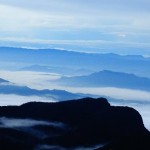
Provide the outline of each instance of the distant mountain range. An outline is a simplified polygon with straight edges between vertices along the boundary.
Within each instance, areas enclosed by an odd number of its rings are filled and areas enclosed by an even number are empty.
[[[0,79],[0,94],[12,94],[24,96],[37,96],[41,97],[50,98],[57,101],[62,101],[66,100],[75,99],[86,97],[99,97],[95,95],[94,95],[78,93],[73,93],[63,90],[56,90],[58,89],[50,90],[46,89],[42,90],[32,89],[26,86],[20,86],[12,83],[6,80]]]
[[[136,55],[126,55],[126,56],[109,53],[108,54],[90,53],[85,53],[69,51],[52,49],[38,49],[36,50],[19,48],[5,47],[1,47],[0,50],[0,61],[10,63],[14,62],[19,65],[21,63],[25,65],[23,66],[35,65],[35,64],[39,65],[48,66],[54,66],[67,68],[71,68],[76,70],[80,69],[84,69],[96,71],[103,70],[109,70],[121,72],[131,73],[142,76],[150,77],[150,58],[146,58],[142,56]]]
[[[150,79],[148,78],[143,77],[139,77],[133,74],[123,73],[119,72],[115,72],[106,70],[98,72],[89,75],[83,76],[65,77],[63,77],[57,80],[58,83],[61,84],[69,86],[87,87],[114,87],[121,88],[134,89],[150,91]]]
[[[88,97],[96,98],[100,97],[104,97],[110,100],[108,101],[117,104],[137,103],[140,104],[149,104],[150,102],[143,100],[144,101],[132,100],[128,101],[121,99],[116,99],[108,96],[100,95],[89,94],[79,93],[75,93],[69,92],[65,90],[60,90],[56,89],[50,90],[46,89],[42,90],[32,89],[26,86],[20,86],[12,83],[6,80],[0,78],[0,94],[4,94],[11,95],[11,94],[21,96],[37,96],[45,98],[52,99],[55,101],[64,101],[74,99],[76,99]],[[1,82],[2,81],[4,82]]]
[[[76,69],[64,67],[55,66],[51,66],[37,65],[30,65],[32,66],[27,66],[20,69],[18,70],[21,71],[30,71],[41,72],[54,73],[64,75],[77,75],[82,74],[80,75],[88,74],[93,72],[92,70],[84,69]]]

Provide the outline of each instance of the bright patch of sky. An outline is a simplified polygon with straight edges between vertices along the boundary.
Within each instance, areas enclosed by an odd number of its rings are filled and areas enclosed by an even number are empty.
[[[38,41],[47,42],[53,43],[53,41],[57,41],[63,43],[63,41],[88,41],[81,46],[85,46],[90,41],[97,41],[104,42],[104,44],[108,44],[112,43],[119,44],[132,44],[132,46],[138,47],[139,45],[145,47],[149,50],[150,28],[150,18],[149,20],[150,12],[150,1],[148,0],[110,0],[68,0],[25,0],[0,0],[0,41],[1,45],[7,41],[20,42],[21,39],[24,42]],[[59,47],[63,48],[63,44]]]

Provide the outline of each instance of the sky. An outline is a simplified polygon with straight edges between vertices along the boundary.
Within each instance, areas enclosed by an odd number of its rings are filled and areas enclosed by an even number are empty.
[[[108,50],[107,44],[116,48],[116,44],[120,48],[126,45],[137,48],[144,48],[144,55],[150,55],[150,41],[150,0],[54,0],[0,0],[0,45],[5,45],[6,41],[11,43],[12,45],[16,42],[29,43],[34,43],[38,48],[38,44],[52,45],[53,44],[57,47],[58,44],[60,46],[58,48],[71,48],[71,46],[80,46],[80,48],[85,47],[86,50],[87,46],[90,50],[101,46]],[[65,47],[64,44],[70,46]]]

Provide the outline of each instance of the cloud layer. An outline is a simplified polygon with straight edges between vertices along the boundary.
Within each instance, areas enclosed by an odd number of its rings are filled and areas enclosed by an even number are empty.
[[[2,20],[0,26],[0,39],[16,39],[35,40],[35,39],[44,40],[103,40],[107,42],[120,42],[127,43],[131,42],[138,43],[149,43],[148,39],[150,39],[150,30],[149,28],[150,24],[150,20],[149,18],[150,12],[149,8],[150,2],[146,0],[135,0],[131,1],[127,0],[122,1],[116,0],[100,0],[79,0],[75,1],[59,0],[51,1],[53,0],[34,0],[30,1],[16,0],[0,0],[0,20]]]

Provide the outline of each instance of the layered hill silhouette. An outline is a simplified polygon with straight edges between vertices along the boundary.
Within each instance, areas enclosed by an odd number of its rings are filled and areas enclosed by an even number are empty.
[[[36,96],[43,97],[51,99],[55,101],[59,101],[75,99],[83,98],[88,96],[97,97],[99,96],[96,95],[85,94],[79,93],[72,93],[65,90],[61,90],[55,89],[51,90],[47,89],[41,90],[33,89],[26,86],[22,86],[15,84],[3,79],[0,79],[0,94],[8,94],[6,95],[10,94],[24,96]]]
[[[28,150],[65,149],[71,149],[75,150],[77,148],[91,147],[94,145],[98,145],[100,150],[106,150],[110,149],[117,150],[118,147],[123,150],[130,150],[132,147],[132,150],[137,150],[138,146],[143,147],[147,147],[147,149],[150,149],[150,134],[144,127],[142,119],[140,115],[135,109],[127,107],[123,107],[111,106],[106,99],[102,98],[95,99],[89,98],[85,98],[83,99],[76,100],[54,103],[50,103],[32,102],[24,104],[20,106],[10,106],[0,107],[0,145],[1,149],[10,150],[10,149],[21,150]],[[129,142],[132,138],[133,143]],[[137,139],[138,143],[134,143]]]
[[[64,75],[77,75],[81,74],[82,75],[91,73],[94,71],[87,69],[76,69],[64,67],[55,66],[51,66],[37,65],[30,65],[32,66],[27,66],[19,69],[19,71],[28,71],[41,72],[54,73]]]
[[[137,76],[133,74],[124,73],[120,72],[116,72],[105,70],[103,71],[102,71],[90,74],[91,75],[82,76],[64,77],[61,78],[56,81],[59,83],[65,85],[71,86],[88,87],[111,87],[124,88],[133,89],[144,90],[149,91],[150,89],[150,78],[140,77]]]
[[[110,53],[106,54],[92,53],[85,53],[69,51],[65,50],[47,49],[39,49],[35,50],[31,49],[16,48],[8,47],[1,47],[0,50],[0,60],[4,62],[10,63],[15,62],[20,63],[29,64],[33,65],[38,64],[36,65],[50,66],[48,65],[55,67],[55,66],[60,67],[78,69],[86,69],[95,71],[104,70],[110,70],[129,73],[133,73],[142,76],[150,77],[150,58],[146,58],[142,56],[136,55],[129,55],[123,56],[115,54]]]
[[[0,85],[0,94],[13,94],[23,96],[37,96],[41,97],[50,98],[50,99],[58,101],[63,100],[76,99],[84,97],[84,93],[83,95],[81,94],[77,94],[65,91],[66,90],[56,90],[58,89],[50,90],[47,89],[43,90],[32,89],[26,86],[22,86],[12,85],[14,84],[10,85],[6,85],[7,84],[3,85]]]

